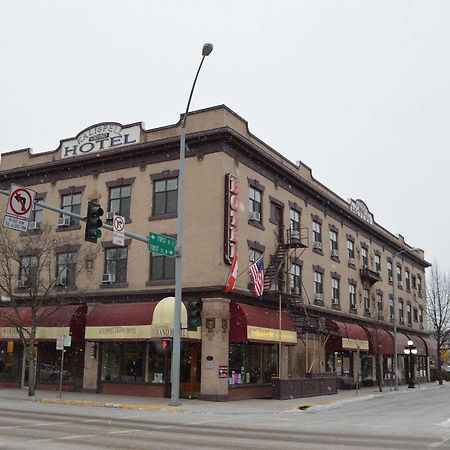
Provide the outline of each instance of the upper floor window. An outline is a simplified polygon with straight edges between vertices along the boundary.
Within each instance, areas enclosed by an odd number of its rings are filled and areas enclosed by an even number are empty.
[[[392,321],[394,321],[394,301],[392,297],[393,296],[390,296],[389,301],[390,319]]]
[[[403,300],[399,300],[399,322],[402,323],[404,322],[404,305]]]
[[[314,292],[316,296],[316,300],[323,300],[323,276],[322,272],[314,271]]]
[[[290,230],[295,232],[299,232],[300,230],[300,215],[299,211],[296,210],[291,208],[290,211]]]
[[[397,273],[397,278],[398,286],[401,287],[402,287],[402,269],[401,265],[397,265],[397,269],[396,267]]]
[[[20,261],[19,276],[18,283],[18,287],[30,287],[34,289],[37,287],[38,279],[38,260],[37,256],[31,255],[22,256]]]
[[[352,284],[349,284],[349,301],[350,309],[352,310],[356,310],[357,306],[356,301],[356,285]]]
[[[316,247],[317,248],[321,248],[322,237],[321,234],[321,224],[318,222],[313,220],[312,225],[313,239],[313,243],[316,244],[321,244]]]
[[[170,178],[157,180],[154,181],[153,208],[153,215],[176,214],[177,212],[178,181],[178,178],[174,178]]]
[[[411,304],[407,304],[407,317],[408,325],[411,326],[412,324],[412,308]]]
[[[393,281],[393,265],[391,260],[387,260],[387,266],[388,280],[391,284]]]
[[[249,189],[249,210],[250,218],[253,222],[262,223],[262,192],[254,187],[250,186]]]
[[[114,247],[112,248],[107,248],[105,252],[105,274],[110,274],[112,283],[126,283],[127,277],[127,263],[128,251],[127,247]]]
[[[421,327],[423,327],[423,309],[421,306],[419,309],[419,322]]]
[[[62,195],[62,209],[76,214],[80,215],[81,211],[81,203],[82,193],[72,193],[70,194]],[[80,222],[78,218],[70,217],[70,225],[73,226],[79,225]]]
[[[418,295],[421,296],[422,296],[422,280],[419,274],[417,277],[417,285]]]
[[[410,291],[410,273],[408,269],[405,269],[405,283],[407,291]]]
[[[332,230],[330,230],[330,244],[332,256],[338,256],[338,234],[336,231]]]
[[[413,318],[414,322],[418,322],[418,310],[417,308],[413,308]]]
[[[347,241],[347,246],[349,262],[350,263],[354,264],[355,252],[354,245],[354,241],[349,239]]]
[[[299,264],[293,263],[290,268],[289,271],[289,278],[290,288],[291,294],[297,295],[301,295],[301,267]]]
[[[340,282],[339,278],[336,277],[332,277],[331,281],[332,295],[332,304],[336,306],[340,305]]]
[[[131,186],[130,185],[126,186],[112,187],[109,190],[109,212],[117,213],[118,214],[126,219],[130,218],[131,191]]]
[[[159,281],[166,280],[170,281],[175,279],[175,258],[168,257],[163,255],[151,254],[150,259],[150,281]]]
[[[370,306],[371,308],[370,301],[370,294],[369,289],[365,289],[363,290],[364,306],[364,310],[365,314],[370,314]]]
[[[30,214],[30,222],[41,223],[43,222],[43,210],[42,206],[38,203],[34,203]]]
[[[363,269],[368,267],[368,251],[366,247],[361,247],[361,261]]]
[[[413,289],[415,290],[417,286],[416,281],[416,277],[417,276],[413,275],[411,277],[412,290]]]
[[[381,292],[377,292],[376,299],[377,297],[377,306],[378,318],[381,319],[383,314],[383,296]]]
[[[76,276],[77,256],[77,252],[66,252],[62,253],[58,253],[57,256],[56,279],[56,285],[74,287],[76,283]]]
[[[381,255],[377,253],[375,253],[375,270],[377,273],[381,273]]]

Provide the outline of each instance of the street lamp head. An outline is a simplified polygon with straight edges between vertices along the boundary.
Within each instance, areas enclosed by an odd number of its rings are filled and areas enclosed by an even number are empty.
[[[408,346],[412,346],[413,345],[413,341],[412,340],[408,340],[407,344]]]
[[[409,348],[405,348],[404,351],[405,354],[408,355],[410,354],[410,349]]]
[[[414,355],[418,354],[417,353],[417,348],[413,348],[412,350],[411,348],[411,353]]]
[[[209,56],[213,49],[213,44],[209,43],[205,43],[203,46],[202,53],[203,56]]]

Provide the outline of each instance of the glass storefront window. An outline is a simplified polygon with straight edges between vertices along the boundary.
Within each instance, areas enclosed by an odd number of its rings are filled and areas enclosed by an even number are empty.
[[[271,383],[273,377],[277,375],[278,349],[278,345],[248,344],[239,343],[237,344],[230,344],[229,357],[229,384],[256,384]]]
[[[0,380],[16,380],[20,377],[21,370],[20,370],[22,362],[22,345],[12,341],[10,342],[0,342]]]
[[[161,350],[163,349],[159,347],[154,343],[149,341],[148,362],[148,381],[156,383],[164,383],[165,361],[165,353]]]
[[[352,357],[351,352],[334,352],[328,354],[327,359],[327,367],[339,377],[352,377]]]

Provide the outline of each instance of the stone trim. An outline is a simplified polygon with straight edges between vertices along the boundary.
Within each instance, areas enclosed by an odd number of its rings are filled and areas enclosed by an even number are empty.
[[[346,234],[346,236],[347,240],[352,241],[354,244],[355,242],[355,238],[354,236],[350,234]]]
[[[247,177],[248,183],[249,186],[254,188],[262,192],[264,192],[265,188],[265,186],[260,183],[257,179],[252,179],[249,177]]]
[[[285,205],[284,202],[281,201],[271,196],[269,196],[269,198],[270,202],[271,202],[280,207],[284,209]]]
[[[132,178],[119,178],[115,180],[105,182],[107,188],[119,187],[131,185],[134,183],[135,179],[135,177],[130,177]]]
[[[357,281],[352,278],[349,278],[348,280],[348,284],[351,285],[357,286]]]
[[[290,199],[288,202],[290,209],[292,209],[296,211],[301,214],[302,213],[302,209],[296,202],[292,202]]]
[[[247,240],[248,247],[254,249],[263,253],[265,252],[265,246],[256,241]]]
[[[56,247],[55,248],[55,253],[67,253],[76,252],[80,249],[81,245],[82,244],[68,244]]]
[[[171,171],[172,170],[164,170],[161,172],[150,174],[149,176],[152,182],[155,181],[172,178],[177,178],[179,175],[179,169]]]
[[[335,278],[339,280],[341,279],[341,275],[339,273],[335,272],[330,272],[331,277],[334,278]]]
[[[319,265],[313,265],[313,271],[323,274],[325,273],[325,269]]]
[[[60,196],[64,196],[66,195],[83,193],[85,189],[86,186],[84,185],[82,186],[71,186],[67,188],[59,189],[58,191]]]
[[[333,232],[339,233],[339,228],[333,224],[329,224],[329,230],[331,231],[335,231]]]
[[[323,219],[319,217],[319,216],[315,214],[311,214],[311,219],[316,222],[320,224],[321,226],[323,223]]]
[[[294,264],[298,265],[302,267],[303,265],[303,259],[302,261],[299,257],[291,256],[290,257],[290,261],[293,265]]]

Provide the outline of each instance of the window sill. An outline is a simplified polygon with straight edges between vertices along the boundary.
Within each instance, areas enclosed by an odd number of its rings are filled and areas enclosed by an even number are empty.
[[[315,248],[313,248],[312,252],[313,250],[313,252],[322,256],[323,256],[323,251],[319,249]]]
[[[333,304],[332,307],[333,310],[341,311],[341,309],[340,305],[336,304]]]
[[[265,229],[265,228],[262,224],[262,223],[250,220],[248,220],[248,224],[257,228],[264,231]]]
[[[364,314],[365,317],[370,318],[371,317],[371,313],[367,311],[365,311]]]
[[[330,259],[338,263],[340,263],[340,261],[339,257],[335,256],[330,256]]]
[[[81,225],[72,225],[74,226],[62,227],[58,227],[56,230],[56,232],[61,232],[70,231],[79,230],[81,229]]]
[[[154,215],[148,218],[149,221],[153,221],[160,220],[177,218],[177,213],[168,213],[166,214]]]
[[[353,314],[357,314],[357,308],[352,308],[352,306],[349,310],[349,313]]]
[[[167,285],[174,285],[175,283],[175,279],[163,279],[161,280],[149,280],[146,282],[146,286],[150,286]]]
[[[354,270],[356,270],[356,268],[355,264],[350,264],[349,262],[348,267]]]
[[[72,285],[74,286],[55,286],[54,290],[58,292],[69,291],[74,291],[78,289],[76,285]]]
[[[321,300],[314,300],[314,305],[320,306],[324,306],[324,302]]]
[[[128,287],[128,283],[124,282],[126,283],[102,283],[100,286],[101,289],[121,288],[126,288]]]

